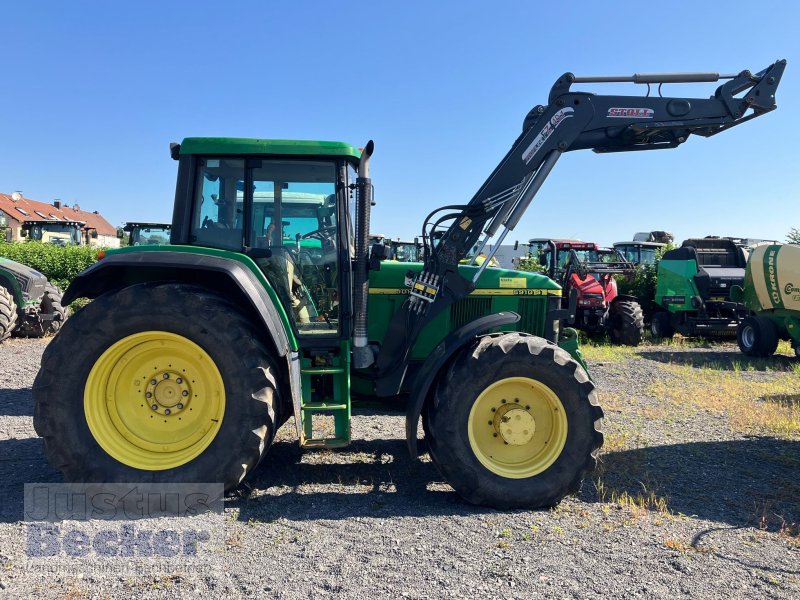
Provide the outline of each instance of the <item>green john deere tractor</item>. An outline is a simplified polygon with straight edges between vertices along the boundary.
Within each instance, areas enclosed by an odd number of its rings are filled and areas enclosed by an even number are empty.
[[[434,210],[423,223],[424,263],[383,262],[368,246],[373,185],[369,175],[372,141],[361,151],[345,143],[253,139],[189,138],[171,148],[178,172],[170,245],[129,247],[114,251],[78,276],[64,295],[66,303],[81,296],[95,299],[69,320],[47,348],[33,388],[36,430],[44,439],[46,456],[72,481],[223,482],[227,490],[236,487],[266,455],[278,427],[292,416],[302,448],[336,448],[350,443],[351,397],[406,398],[406,443],[413,458],[426,449],[445,479],[468,501],[502,508],[550,506],[578,488],[585,473],[593,468],[603,439],[600,429],[603,414],[572,331],[558,330],[569,309],[560,308],[560,286],[542,275],[488,268],[492,253],[482,264],[458,264],[479,244],[481,250],[502,227],[495,249],[516,225],[562,152],[585,148],[612,152],[677,146],[693,134],[712,135],[741,122],[746,107],[758,114],[774,109],[774,90],[785,66],[781,60],[755,76],[747,72],[732,77],[711,99],[694,99],[669,112],[666,98],[599,96],[569,90],[576,81],[597,81],[566,74],[555,83],[548,106],[536,106],[524,121],[522,134],[470,202]],[[648,75],[648,81],[685,81],[686,74]],[[745,88],[756,95],[755,107],[733,96]],[[690,80],[715,80],[716,74],[693,74]],[[421,418],[425,445],[417,439]]]
[[[51,284],[43,274],[20,263],[0,257],[0,343],[12,335],[23,337],[40,337],[49,333],[57,333],[67,315],[61,301],[61,292],[55,285]]]

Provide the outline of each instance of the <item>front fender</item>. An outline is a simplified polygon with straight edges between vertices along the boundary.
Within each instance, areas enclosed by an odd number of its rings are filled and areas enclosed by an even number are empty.
[[[406,424],[407,445],[412,459],[416,459],[418,455],[417,433],[418,423],[426,400],[441,370],[453,355],[473,339],[477,335],[490,329],[519,321],[520,316],[513,312],[501,312],[477,319],[452,332],[434,348],[418,373],[407,405]]]

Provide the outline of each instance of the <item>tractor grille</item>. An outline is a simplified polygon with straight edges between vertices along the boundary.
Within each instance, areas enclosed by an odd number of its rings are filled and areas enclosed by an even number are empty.
[[[478,318],[491,314],[491,303],[492,299],[487,297],[485,298],[477,297],[475,298],[465,298],[456,303],[451,307],[450,316],[450,332]]]
[[[519,306],[517,311],[520,315],[521,319],[517,325],[518,331],[534,334],[540,336],[544,336],[545,317],[547,302],[544,298],[540,299],[524,298],[519,299]]]

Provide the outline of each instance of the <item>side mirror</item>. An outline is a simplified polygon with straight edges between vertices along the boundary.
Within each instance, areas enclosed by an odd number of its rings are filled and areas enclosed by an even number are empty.
[[[513,251],[517,251],[519,246],[519,240],[515,241],[513,249],[515,250]]]

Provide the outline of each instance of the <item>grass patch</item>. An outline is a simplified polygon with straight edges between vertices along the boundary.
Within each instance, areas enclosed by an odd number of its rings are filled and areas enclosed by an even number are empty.
[[[625,359],[638,357],[636,352],[637,348],[629,346],[615,345],[608,343],[589,343],[581,346],[581,350],[585,359],[592,362],[600,362],[604,363],[611,362],[619,362]]]
[[[746,371],[737,370],[719,371],[712,368],[697,368],[681,365],[668,365],[667,369],[679,378],[679,383],[672,378],[655,382],[649,386],[648,393],[681,409],[688,407],[727,415],[731,428],[735,431],[745,433],[768,433],[789,439],[800,438],[800,382],[794,373],[780,373],[765,381],[758,381],[745,375]]]

